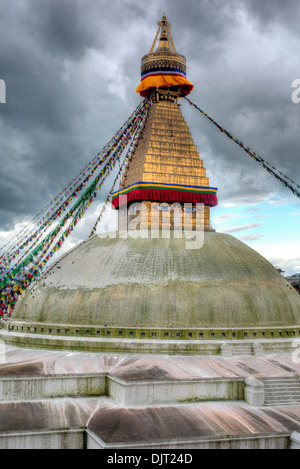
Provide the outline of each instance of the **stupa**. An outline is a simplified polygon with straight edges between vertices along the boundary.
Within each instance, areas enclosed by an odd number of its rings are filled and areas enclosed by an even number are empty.
[[[194,86],[187,80],[185,58],[176,51],[168,22],[164,14],[150,52],[142,58],[141,82],[136,91],[143,97],[152,96],[153,102],[131,158],[122,177],[120,188],[113,194],[112,204],[119,212],[119,231],[114,233],[99,235],[81,243],[50,266],[18,301],[12,316],[0,333],[8,351],[6,363],[0,366],[0,383],[6,401],[24,399],[19,426],[24,434],[35,433],[29,422],[35,404],[25,402],[29,397],[41,399],[41,412],[54,408],[52,419],[57,415],[57,429],[82,428],[89,438],[78,437],[77,447],[86,444],[91,448],[116,448],[289,447],[298,445],[300,406],[300,366],[292,357],[296,340],[300,335],[300,297],[291,286],[266,259],[232,236],[215,232],[210,223],[210,211],[217,203],[217,189],[211,186],[201,159],[180,109],[180,99],[192,90]],[[17,425],[1,424],[1,412],[8,412],[18,404],[8,405],[0,404],[0,446],[15,447],[19,440],[10,435],[18,433]],[[38,432],[29,442],[49,441],[40,433],[56,426],[50,418],[45,424],[39,413]],[[286,389],[293,405],[288,417],[278,406],[286,400]],[[21,379],[25,373],[28,384],[24,389],[17,388],[16,375]],[[62,447],[60,436],[51,434],[49,445]],[[68,418],[65,405],[71,411]],[[76,416],[71,423],[74,408]]]

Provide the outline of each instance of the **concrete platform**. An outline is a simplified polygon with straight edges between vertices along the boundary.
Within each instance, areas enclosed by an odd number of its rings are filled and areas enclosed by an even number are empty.
[[[290,352],[263,356],[202,356],[111,354],[20,348],[5,344],[0,351],[0,448],[126,448],[285,448],[293,447],[300,431],[300,404],[297,400],[300,388],[300,363],[296,364]]]
[[[32,400],[0,402],[0,449],[78,449],[84,447],[86,429],[89,418],[95,411],[99,404],[99,400],[94,398],[67,398],[46,400]]]
[[[288,449],[290,445],[290,437],[292,432],[300,429],[300,406],[291,408],[257,409],[241,403],[208,403],[171,406],[137,407],[121,408],[104,402],[94,414],[88,425],[88,440],[87,445],[89,449],[104,448],[135,448],[216,449]]]

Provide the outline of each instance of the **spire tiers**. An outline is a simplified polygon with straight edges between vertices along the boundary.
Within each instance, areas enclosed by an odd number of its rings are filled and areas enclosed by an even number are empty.
[[[136,216],[136,207],[132,206],[135,202],[143,202],[142,208],[140,229],[154,228],[163,228],[163,213],[169,211],[171,219],[165,218],[165,222],[174,230],[174,213],[178,210],[181,226],[186,228],[187,218],[191,229],[195,228],[197,216],[199,221],[200,213],[196,214],[197,205],[203,204],[202,222],[206,231],[210,230],[210,207],[217,205],[217,189],[209,186],[209,179],[188,127],[176,101],[166,99],[155,102],[151,107],[145,124],[141,132],[132,155],[123,174],[119,190],[112,195],[112,203],[115,208],[122,208],[122,197],[127,196],[125,201],[128,206],[128,222]],[[190,218],[186,213],[186,209],[190,210]],[[174,212],[175,205],[179,206]],[[127,213],[124,220],[126,225]],[[155,223],[152,221],[156,215]],[[119,222],[123,219],[120,215]],[[122,230],[123,226],[118,227]]]
[[[158,30],[149,53],[142,57],[141,64],[141,82],[136,90],[143,98],[152,93],[156,88],[170,89],[179,93],[179,96],[186,96],[192,91],[193,85],[186,78],[186,61],[185,57],[177,52],[173,40],[170,30],[170,23],[168,23],[165,15],[163,15],[162,21],[158,23]],[[155,52],[153,51],[159,37],[158,47]]]
[[[138,220],[140,230],[159,229],[179,229],[212,231],[210,224],[210,207],[217,205],[217,189],[209,186],[209,180],[201,159],[180,109],[178,99],[192,91],[193,85],[185,78],[186,68],[185,57],[176,51],[165,14],[160,22],[158,22],[158,30],[149,53],[142,58],[142,79],[137,91],[142,97],[152,95],[153,103],[149,109],[148,114],[124,173],[119,190],[112,194],[112,206],[120,209],[119,218],[119,230],[135,229]],[[153,51],[158,40],[157,50]]]

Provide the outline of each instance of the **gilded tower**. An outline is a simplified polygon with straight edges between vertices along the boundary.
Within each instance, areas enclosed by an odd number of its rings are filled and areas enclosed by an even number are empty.
[[[119,190],[113,194],[113,204],[115,208],[119,208],[125,199],[128,209],[129,229],[131,219],[136,216],[136,211],[140,212],[140,228],[176,228],[176,225],[188,229],[195,229],[196,221],[200,220],[199,211],[201,211],[201,221],[205,231],[210,231],[210,207],[217,204],[216,188],[210,187],[204,166],[180,109],[179,98],[188,95],[194,86],[186,79],[186,61],[184,56],[177,53],[170,30],[170,26],[164,14],[161,22],[158,22],[158,30],[149,53],[141,58],[141,81],[136,91],[143,97],[153,96],[153,102],[133,153],[123,174]],[[124,218],[120,217],[121,222],[124,226]],[[157,49],[154,50],[158,41]]]

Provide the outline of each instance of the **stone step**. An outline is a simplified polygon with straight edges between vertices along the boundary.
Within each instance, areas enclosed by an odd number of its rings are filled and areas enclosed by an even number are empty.
[[[232,348],[232,351],[235,352],[241,353],[242,352],[248,352],[252,353],[253,351],[253,349],[251,348]]]
[[[300,394],[300,390],[299,387],[291,386],[283,386],[277,387],[273,386],[275,387],[266,388],[264,387],[265,392],[276,392],[274,391],[281,392],[299,392]]]
[[[234,356],[242,355],[245,356],[254,355],[253,348],[251,345],[233,345],[231,349],[233,357]]]
[[[268,396],[265,398],[266,402],[270,402],[286,401],[299,401],[300,399],[300,397],[299,396],[293,397],[295,396],[285,395],[281,395],[276,397]]]
[[[300,400],[298,401],[294,401],[294,400],[290,402],[287,400],[283,400],[285,401],[268,402],[270,401],[264,403],[265,406],[283,406],[294,405],[298,405],[300,404]]]
[[[293,405],[297,405],[300,404],[300,379],[296,376],[278,377],[278,378],[275,377],[265,378],[261,380],[264,384],[265,400],[265,405],[268,406]]]
[[[288,382],[293,381],[298,382],[300,385],[300,378],[299,378],[292,376],[285,376],[284,378],[281,376],[277,378],[262,378],[262,381],[265,383],[276,383],[281,381],[283,382],[290,381]]]
[[[250,357],[252,354],[253,356],[253,354],[249,352],[250,353],[233,353],[232,356],[235,357]]]
[[[275,406],[280,405],[299,405],[300,401],[300,399],[292,399],[280,397],[282,398],[278,399],[266,399],[264,405],[271,405]]]
[[[277,383],[279,384],[265,385],[264,386],[264,390],[270,390],[277,389],[282,390],[289,389],[300,390],[300,388],[299,384],[295,383],[291,384],[285,383]]]
[[[279,387],[272,387],[268,388],[264,387],[265,394],[266,393],[271,393],[278,392],[283,393],[287,392],[300,393],[299,387],[293,387],[281,386]]]
[[[243,350],[247,349],[252,350],[253,348],[253,346],[248,344],[243,345],[241,344],[237,345],[232,345],[232,348],[237,350],[241,349],[239,350]]]
[[[269,381],[263,381],[265,387],[278,386],[299,386],[300,388],[300,381],[298,380],[292,380],[278,379],[276,382],[275,380],[271,382]]]
[[[249,352],[250,353],[233,353],[232,356],[235,357],[249,357],[253,355],[253,354]]]
[[[287,383],[281,383],[277,384],[269,385],[264,385],[264,389],[265,391],[269,391],[278,390],[282,392],[282,391],[289,390],[300,391],[300,387],[299,384],[295,383],[291,384]]]
[[[277,399],[281,397],[283,401],[286,398],[291,399],[296,398],[294,399],[299,399],[300,397],[299,395],[293,396],[295,395],[291,394],[285,393],[285,394],[267,395],[266,398],[268,400],[273,400]]]
[[[284,399],[284,398],[288,398],[292,399],[293,398],[298,399],[300,398],[300,394],[296,394],[287,392],[283,393],[281,392],[282,393],[278,393],[266,394],[265,392],[265,399],[277,399],[281,397]]]
[[[269,381],[263,381],[264,385],[267,386],[272,386],[282,385],[293,386],[291,385],[299,386],[300,388],[300,381],[298,380],[292,380],[278,379],[276,382],[275,380],[271,382]]]
[[[253,348],[253,346],[251,345],[244,345],[238,344],[240,345],[234,345],[233,344],[232,349],[239,350],[252,350]]]
[[[232,356],[237,357],[245,357],[252,356],[253,354],[249,352],[249,353],[244,352],[242,353],[232,353]]]
[[[235,349],[251,349],[252,351],[253,346],[254,345],[245,343],[243,344],[232,344],[232,348]]]
[[[269,381],[263,381],[264,385],[267,386],[287,385],[289,386],[293,385],[297,386],[297,384],[300,388],[300,381],[298,380],[293,380],[277,379],[279,380]]]
[[[253,348],[251,347],[246,347],[236,346],[231,348],[233,349],[231,350],[239,352],[243,351],[252,352],[253,350]]]

